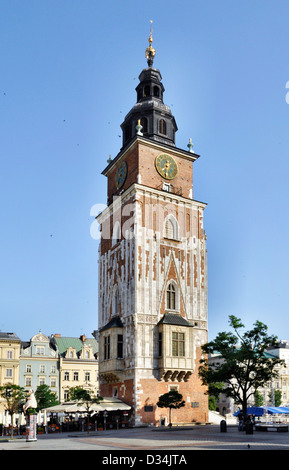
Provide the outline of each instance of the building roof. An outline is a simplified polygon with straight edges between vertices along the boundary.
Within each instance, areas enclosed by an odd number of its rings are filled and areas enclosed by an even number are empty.
[[[3,340],[13,340],[20,341],[20,339],[16,334],[11,332],[12,333],[8,332],[0,332],[0,339]]]
[[[101,331],[105,331],[103,330],[109,329],[114,327],[119,328],[123,327],[123,324],[121,318],[118,316],[114,316],[104,327],[99,330]]]
[[[96,354],[98,353],[98,343],[96,339],[94,338],[87,338],[83,339],[74,337],[64,337],[56,335],[53,336],[53,341],[56,345],[60,354],[64,354],[67,350],[67,349],[73,347],[76,351],[76,353],[79,353],[82,349],[84,345],[86,345],[92,347],[93,353]]]
[[[193,324],[188,322],[187,320],[179,315],[170,313],[165,313],[161,320],[160,319],[159,324],[169,324],[182,326],[193,327]]]

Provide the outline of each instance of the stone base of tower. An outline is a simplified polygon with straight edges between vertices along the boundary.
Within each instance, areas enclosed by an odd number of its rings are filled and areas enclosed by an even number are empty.
[[[100,395],[105,396],[112,396],[117,393],[118,398],[131,406],[130,425],[134,427],[141,426],[160,426],[169,424],[169,408],[160,408],[156,405],[160,396],[175,388],[182,396],[186,406],[172,411],[171,416],[172,425],[186,425],[198,423],[207,423],[209,414],[208,409],[208,396],[206,393],[206,388],[201,385],[199,380],[192,377],[186,382],[170,382],[160,381],[153,378],[149,379],[143,378],[136,380],[125,380],[121,383],[100,384]]]

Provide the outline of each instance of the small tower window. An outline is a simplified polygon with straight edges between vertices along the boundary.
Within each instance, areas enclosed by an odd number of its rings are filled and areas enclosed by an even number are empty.
[[[141,117],[141,124],[143,128],[142,131],[143,133],[147,133],[148,131],[148,122],[147,118],[143,117],[142,119]]]
[[[164,119],[161,119],[159,122],[159,132],[164,135],[166,135],[167,131],[166,130],[166,123]]]
[[[144,95],[145,97],[150,96],[150,86],[148,85],[147,84],[144,88]]]
[[[124,136],[125,142],[131,138],[131,129],[129,125],[128,124],[125,128],[124,132]]]
[[[160,95],[159,87],[155,86],[154,87],[153,92],[155,97],[157,97],[157,99]]]

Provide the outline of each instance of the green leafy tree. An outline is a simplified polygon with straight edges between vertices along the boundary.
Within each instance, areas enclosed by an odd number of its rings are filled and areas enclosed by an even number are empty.
[[[209,396],[209,400],[208,402],[209,406],[209,410],[211,411],[215,411],[217,406],[217,401],[216,397],[213,396]]]
[[[241,332],[244,327],[240,319],[233,316],[229,316],[229,323],[234,332],[220,332],[214,340],[202,346],[204,357],[199,368],[199,374],[204,385],[220,383],[225,384],[222,392],[227,396],[233,398],[236,403],[241,405],[246,419],[248,401],[249,397],[273,378],[279,376],[276,367],[280,364],[284,364],[282,360],[265,354],[266,350],[272,346],[276,347],[278,339],[274,336],[269,336],[267,332],[267,326],[258,321],[254,324],[252,330]],[[218,364],[208,360],[208,355],[218,353]]]
[[[76,401],[79,405],[84,407],[86,413],[87,419],[87,429],[89,433],[89,426],[90,418],[93,412],[95,411],[93,405],[98,404],[103,400],[103,398],[99,396],[94,394],[91,390],[85,389],[79,386],[77,387],[71,387],[69,390],[69,400]]]
[[[39,411],[45,408],[59,404],[56,393],[52,392],[48,385],[44,384],[39,386],[38,386],[35,392],[35,396],[37,403],[37,410]]]
[[[281,405],[282,399],[282,394],[281,390],[275,390],[270,392],[269,397],[271,401],[272,404],[274,404],[274,406],[279,407]]]
[[[264,403],[264,399],[260,392],[257,389],[254,394],[254,405],[257,407],[261,407]]]
[[[181,394],[174,390],[172,390],[160,396],[158,402],[157,401],[157,406],[161,408],[169,408],[169,424],[170,428],[172,426],[171,419],[171,410],[174,409],[178,409],[186,405]]]
[[[209,384],[208,388],[209,400],[209,410],[214,411],[216,410],[217,402],[219,399],[221,391],[222,393],[223,388],[223,384],[221,383],[211,383],[213,384]]]
[[[22,407],[24,403],[25,399],[25,392],[24,388],[17,385],[11,384],[13,383],[9,383],[5,385],[0,387],[0,395],[4,400],[4,407],[8,412],[11,418],[11,437],[13,440],[13,420],[14,414],[22,413]]]
[[[282,398],[282,394],[281,390],[276,390],[274,391],[275,399],[275,406],[279,407],[281,404]]]

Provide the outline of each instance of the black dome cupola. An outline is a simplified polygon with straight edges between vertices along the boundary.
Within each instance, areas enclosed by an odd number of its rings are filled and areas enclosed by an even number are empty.
[[[164,87],[161,81],[162,79],[159,69],[152,68],[155,55],[155,50],[152,46],[152,31],[149,37],[149,46],[146,50],[146,55],[148,68],[144,69],[139,76],[140,82],[136,88],[137,96],[137,102],[126,116],[124,121],[121,125],[123,136],[123,147],[127,146],[132,139],[138,134],[153,140],[173,146],[175,146],[175,133],[177,130],[177,125],[169,107],[163,103],[163,99]]]

